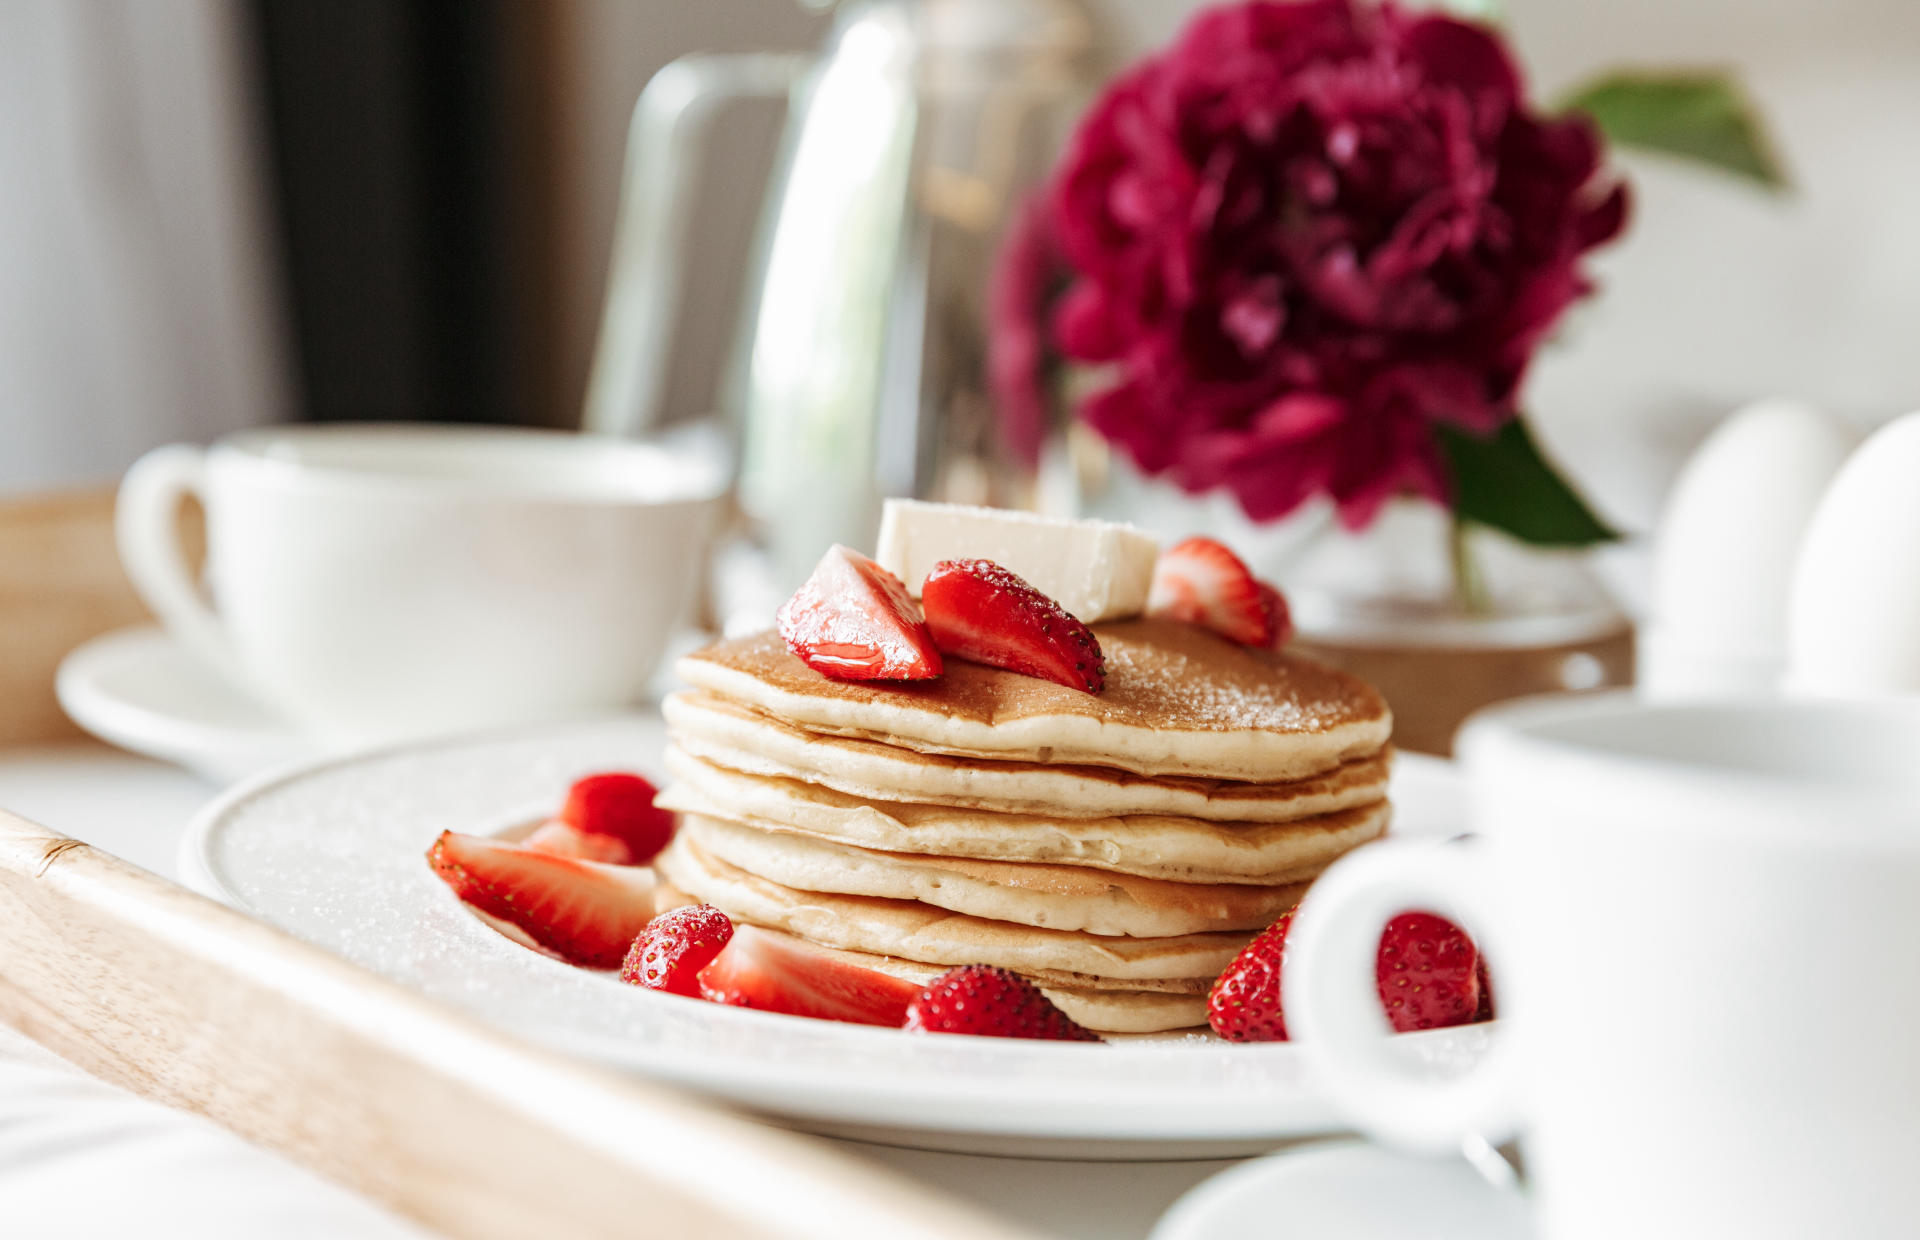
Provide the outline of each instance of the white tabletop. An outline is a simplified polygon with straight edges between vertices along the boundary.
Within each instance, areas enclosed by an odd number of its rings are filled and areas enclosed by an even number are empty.
[[[46,1240],[115,1240],[134,1233],[146,1240],[250,1240],[261,1235],[303,1240],[417,1240],[424,1232],[201,1120],[141,1101],[81,1073],[0,1025],[0,1209],[1,1231]],[[1131,1240],[1145,1235],[1178,1195],[1231,1162],[1102,1163],[1007,1159],[935,1153],[836,1141],[847,1152],[949,1191],[1062,1240]],[[98,745],[79,744],[0,751],[0,805],[172,878],[176,846],[189,818],[217,789],[182,771]]]

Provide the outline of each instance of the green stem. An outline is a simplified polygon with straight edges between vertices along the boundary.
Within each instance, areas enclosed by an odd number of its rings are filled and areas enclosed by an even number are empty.
[[[1506,18],[1504,0],[1444,0],[1437,7],[1456,16],[1491,24],[1502,24]]]
[[[1449,542],[1451,562],[1457,598],[1463,610],[1472,615],[1483,615],[1491,611],[1491,600],[1485,580],[1471,546],[1472,522],[1456,514],[1451,522]]]

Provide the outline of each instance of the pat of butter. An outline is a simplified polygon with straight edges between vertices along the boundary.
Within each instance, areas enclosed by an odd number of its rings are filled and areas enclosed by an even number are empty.
[[[942,560],[982,558],[993,561],[1022,578],[1085,623],[1137,615],[1144,610],[1158,552],[1157,541],[1128,525],[1101,521],[1052,518],[1016,511],[893,499],[885,502],[875,559],[898,576],[917,597],[927,574]]]

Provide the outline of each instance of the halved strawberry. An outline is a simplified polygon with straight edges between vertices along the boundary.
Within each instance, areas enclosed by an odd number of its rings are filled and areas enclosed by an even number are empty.
[[[698,975],[724,949],[735,931],[732,921],[717,908],[705,904],[684,906],[658,915],[634,941],[622,965],[621,978],[629,983],[690,997],[700,997]]]
[[[463,900],[485,913],[517,927],[542,946],[572,962],[599,968],[618,968],[628,948],[650,920],[653,912],[653,880],[649,870],[610,867],[553,855],[495,839],[445,831],[426,854],[434,870]]]
[[[582,832],[618,840],[631,852],[631,864],[647,864],[670,842],[675,830],[675,815],[655,805],[659,790],[643,776],[629,772],[606,772],[582,777],[572,784],[558,818]]]
[[[1273,587],[1257,580],[1238,557],[1222,543],[1207,537],[1193,537],[1159,553],[1147,603],[1148,614],[1200,624],[1238,643],[1256,648],[1272,648],[1290,635],[1291,621],[1284,599]]]
[[[625,842],[612,836],[585,832],[568,822],[555,818],[545,822],[521,841],[522,846],[551,855],[612,865],[632,865],[637,863],[632,851]]]
[[[1272,620],[1273,636],[1267,648],[1278,649],[1286,645],[1295,634],[1289,606],[1283,594],[1275,587],[1263,581],[1256,582],[1261,600]]]
[[[824,676],[847,680],[918,680],[938,677],[943,669],[941,657],[913,599],[898,578],[869,558],[837,544],[824,555],[805,584],[777,611],[778,631],[794,654]]]
[[[1253,939],[1217,978],[1208,995],[1208,1023],[1219,1036],[1234,1041],[1286,1041],[1288,1035],[1281,1007],[1281,974],[1285,939],[1295,913],[1291,909]]]
[[[1479,1008],[1481,992],[1477,950],[1464,931],[1451,922],[1428,912],[1411,912],[1395,917],[1385,928],[1377,958],[1377,977],[1380,994],[1392,1027],[1399,1032],[1455,1026],[1473,1021]]]
[[[920,992],[914,983],[825,957],[782,935],[741,924],[720,954],[697,975],[701,995],[712,1002],[801,1016],[892,1027],[905,1023],[908,1005]]]
[[[1098,642],[1088,627],[1012,572],[986,559],[941,561],[928,575],[921,594],[927,625],[942,652],[1097,694],[1104,687],[1104,659]]]
[[[1390,1024],[1398,1032],[1445,1027],[1467,1023],[1476,1017],[1482,993],[1477,951],[1464,932],[1452,923],[1428,912],[1410,912],[1393,918],[1384,929],[1376,959],[1376,986]],[[1285,940],[1294,915],[1290,910],[1254,939],[1218,977],[1208,996],[1208,1022],[1219,1036],[1237,1041],[1288,1040],[1281,1000],[1281,977],[1285,959]]]
[[[909,1004],[904,1028],[912,1031],[1012,1038],[1101,1042],[1101,1037],[1070,1019],[1031,981],[1003,968],[983,965],[972,965],[953,969],[939,976]]]

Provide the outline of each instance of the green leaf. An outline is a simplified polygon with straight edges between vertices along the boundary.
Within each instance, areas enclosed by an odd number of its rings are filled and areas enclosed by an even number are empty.
[[[1759,113],[1732,76],[1710,71],[1620,71],[1597,78],[1574,92],[1563,105],[1566,110],[1586,112],[1612,144],[1689,159],[1747,178],[1770,189],[1786,189],[1788,180],[1768,140]]]
[[[1490,25],[1499,24],[1505,17],[1505,0],[1441,0],[1436,7],[1453,16]]]
[[[1445,427],[1439,429],[1439,443],[1453,470],[1456,492],[1454,511],[1458,517],[1499,529],[1527,543],[1542,546],[1575,547],[1616,540],[1620,536],[1599,517],[1543,457],[1521,418],[1514,418],[1493,435],[1483,438]]]

